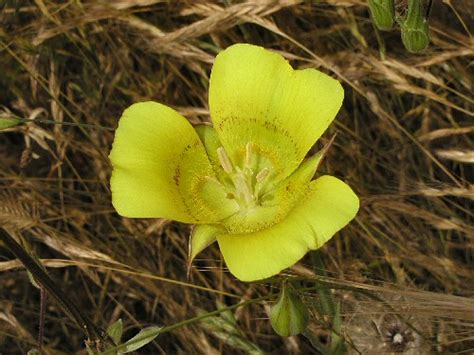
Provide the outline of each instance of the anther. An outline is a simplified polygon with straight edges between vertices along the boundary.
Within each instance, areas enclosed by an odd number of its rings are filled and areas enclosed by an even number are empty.
[[[226,173],[230,173],[233,171],[233,167],[231,162],[226,152],[223,147],[219,147],[217,150],[217,153],[219,161],[222,167]]]
[[[252,143],[248,142],[246,145],[245,165],[246,167],[250,167],[251,163],[252,153]]]
[[[263,181],[268,175],[270,171],[268,168],[263,168],[256,176],[256,181],[259,182]]]

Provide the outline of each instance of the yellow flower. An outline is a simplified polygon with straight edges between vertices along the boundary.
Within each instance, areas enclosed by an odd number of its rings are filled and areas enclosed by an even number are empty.
[[[231,273],[245,282],[267,278],[294,264],[310,250],[318,249],[354,217],[359,207],[359,200],[350,187],[335,177],[325,175],[311,182],[322,154],[304,159],[309,150],[335,117],[343,101],[343,90],[339,82],[314,69],[294,70],[282,56],[254,45],[236,44],[223,51],[216,57],[210,80],[209,103],[213,126],[201,125],[193,128],[187,120],[171,108],[155,102],[137,103],[125,110],[120,120],[110,156],[113,167],[111,183],[113,205],[121,216],[138,218],[165,218],[196,225],[190,238],[190,260],[216,240]]]

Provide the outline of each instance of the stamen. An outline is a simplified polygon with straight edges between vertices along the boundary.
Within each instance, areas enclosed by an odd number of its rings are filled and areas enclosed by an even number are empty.
[[[244,175],[241,173],[236,175],[235,182],[236,191],[241,194],[247,205],[250,205],[255,199],[255,198],[252,193],[252,191],[248,184],[247,180]]]
[[[219,147],[217,150],[217,153],[219,161],[222,167],[226,173],[230,173],[233,171],[233,167],[231,162],[226,152],[223,147]]]
[[[250,142],[246,144],[246,148],[245,163],[244,167],[250,167],[251,163],[252,153],[252,142],[251,144]]]
[[[267,168],[263,168],[256,176],[256,181],[258,182],[262,182],[269,174],[270,170]]]
[[[268,187],[267,181],[273,170],[271,166],[263,168],[256,174],[256,166],[264,163],[268,165],[265,161],[261,164],[259,156],[257,156],[255,151],[257,146],[250,142],[245,145],[245,150],[243,160],[239,160],[239,165],[234,166],[223,146],[217,148],[217,154],[220,164],[227,175],[225,178],[225,183],[226,197],[229,199],[235,199],[239,206],[246,209],[250,209],[260,205],[259,201],[260,191]],[[229,178],[232,184],[233,185],[229,185]]]

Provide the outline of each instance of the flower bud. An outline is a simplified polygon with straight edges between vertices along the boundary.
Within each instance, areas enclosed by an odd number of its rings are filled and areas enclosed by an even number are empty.
[[[394,23],[395,13],[394,0],[369,0],[369,7],[373,21],[377,28],[381,30],[388,30],[392,29]]]
[[[424,9],[421,0],[410,0],[408,6],[408,12],[406,17],[400,23],[402,41],[405,47],[408,51],[416,53],[426,49],[430,41],[428,24],[424,16]]]
[[[309,321],[309,313],[307,307],[293,290],[287,287],[285,282],[282,287],[281,292],[277,301],[273,306],[270,313],[270,318],[271,324],[275,332],[281,336],[293,336],[302,333],[306,328]]]

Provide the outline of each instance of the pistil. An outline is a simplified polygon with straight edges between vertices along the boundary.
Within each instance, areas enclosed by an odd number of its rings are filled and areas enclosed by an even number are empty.
[[[245,155],[242,167],[234,166],[228,155],[223,147],[219,147],[217,150],[217,155],[220,163],[223,169],[228,175],[233,185],[234,190],[227,193],[228,198],[235,198],[242,207],[249,208],[257,206],[258,202],[259,193],[263,184],[272,170],[266,167],[262,169],[256,174],[252,166],[255,153],[252,143],[246,143]]]

